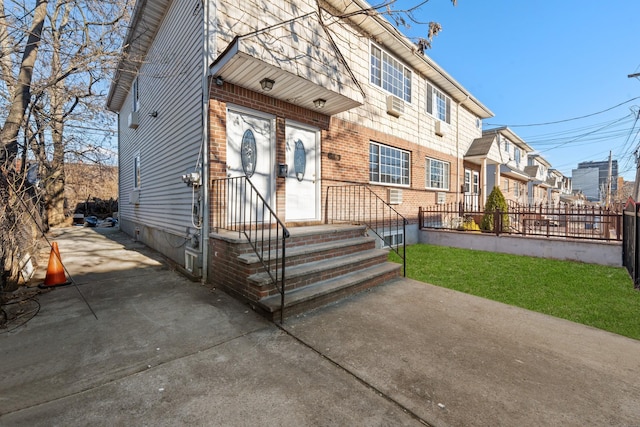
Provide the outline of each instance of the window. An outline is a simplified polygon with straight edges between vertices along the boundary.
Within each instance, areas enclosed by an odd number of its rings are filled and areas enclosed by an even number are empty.
[[[449,178],[450,164],[436,159],[426,158],[426,187],[434,189],[449,190]]]
[[[411,71],[405,67],[398,61],[375,45],[371,45],[371,83],[382,88],[397,97],[407,102],[411,103]]]
[[[139,189],[141,186],[141,182],[140,161],[140,155],[137,155],[134,159],[134,168],[133,172],[134,176],[134,189]]]
[[[516,162],[517,165],[519,165],[521,160],[521,152],[520,148],[516,147],[514,147],[514,158]]]
[[[370,144],[370,160],[369,169],[371,182],[400,185],[409,185],[409,179],[410,157],[409,152],[372,142]]]
[[[503,178],[503,192],[506,193],[509,191],[509,180],[505,178],[504,180]]]
[[[508,139],[504,139],[504,151],[508,153],[510,152],[510,141]]]
[[[471,190],[471,171],[469,170],[465,170],[464,181],[464,185],[463,192],[465,193],[469,193]]]
[[[427,86],[427,112],[436,118],[447,123],[451,123],[451,99],[432,85],[428,83]]]
[[[404,235],[402,231],[394,232],[396,231],[392,232],[384,233],[384,237],[382,243],[383,248],[396,247],[396,248],[404,243]]]
[[[139,107],[139,100],[138,93],[139,95],[138,83],[138,79],[137,77],[133,80],[132,87],[132,110],[133,112],[138,111]]]
[[[515,197],[519,197],[520,195],[520,187],[521,183],[519,182],[515,182],[514,185],[514,195]]]

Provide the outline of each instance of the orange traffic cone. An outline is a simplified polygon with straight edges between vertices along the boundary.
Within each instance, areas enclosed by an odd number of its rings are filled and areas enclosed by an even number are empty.
[[[56,242],[52,242],[52,247],[48,264],[46,275],[44,282],[40,287],[47,287],[67,285],[72,282],[66,280],[63,264],[62,264],[59,251],[58,246]]]

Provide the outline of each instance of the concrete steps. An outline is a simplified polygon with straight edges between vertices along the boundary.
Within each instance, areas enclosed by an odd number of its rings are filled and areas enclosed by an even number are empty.
[[[381,284],[399,276],[399,267],[397,263],[385,262],[360,270],[351,272],[329,279],[317,282],[285,292],[285,316],[291,316],[312,310]],[[257,307],[265,315],[273,320],[278,319],[280,315],[281,303],[281,297],[279,293],[262,299],[257,302]]]
[[[366,235],[366,227],[349,225],[321,225],[306,227],[294,227],[289,229],[291,236],[286,240],[285,263],[285,317],[310,310],[380,284],[401,275],[401,265],[387,261],[388,250],[376,248],[376,240]],[[216,253],[222,258],[226,259],[226,263],[221,263],[217,279],[220,285],[248,302],[255,309],[271,319],[279,319],[281,308],[281,295],[259,258],[244,240],[226,237],[220,240]],[[262,246],[266,248],[265,254],[269,253],[274,260],[278,245],[275,241]],[[272,274],[280,279],[282,274],[274,264],[269,266]],[[224,274],[230,276],[225,280]]]

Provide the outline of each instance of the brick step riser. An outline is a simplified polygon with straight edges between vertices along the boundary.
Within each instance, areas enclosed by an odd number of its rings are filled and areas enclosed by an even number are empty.
[[[370,242],[338,248],[333,248],[323,249],[308,253],[297,255],[287,255],[285,252],[285,265],[288,267],[299,265],[311,262],[319,261],[356,253],[373,249],[375,249],[375,242]],[[256,262],[257,263],[248,264],[249,268],[253,269],[257,272],[262,270],[262,263]],[[270,263],[271,268],[275,268],[276,261],[273,258]]]
[[[322,243],[338,241],[355,238],[364,237],[364,230],[352,230],[333,233],[322,233],[302,235],[299,236],[293,235],[286,240],[286,247],[288,248],[308,245]],[[265,240],[262,246],[265,251],[270,249],[273,250],[279,247],[281,243],[282,239],[272,239],[269,245],[269,240]],[[249,243],[241,243],[236,245],[238,253],[253,253],[254,251],[252,247]]]

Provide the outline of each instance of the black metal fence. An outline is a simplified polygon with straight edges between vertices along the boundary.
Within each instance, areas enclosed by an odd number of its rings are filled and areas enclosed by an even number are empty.
[[[421,207],[419,211],[419,220],[421,229],[443,229],[465,231],[488,232],[498,235],[503,234],[517,234],[527,236],[540,236],[550,238],[570,238],[615,241],[622,241],[622,212],[595,206],[574,206],[570,205],[552,206],[541,205],[533,206],[510,203],[505,211],[488,212],[480,210],[471,210],[466,203],[433,205],[425,208]]]
[[[335,223],[361,224],[366,226],[382,240],[384,246],[389,248],[401,258],[403,266],[403,275],[406,276],[406,231],[407,219],[365,185],[349,185],[345,186],[328,186],[325,207],[325,220],[328,224]]]
[[[640,289],[640,273],[639,269],[640,261],[640,255],[637,250],[640,238],[640,204],[630,200],[624,210],[623,215],[623,263],[632,278],[636,289]]]

